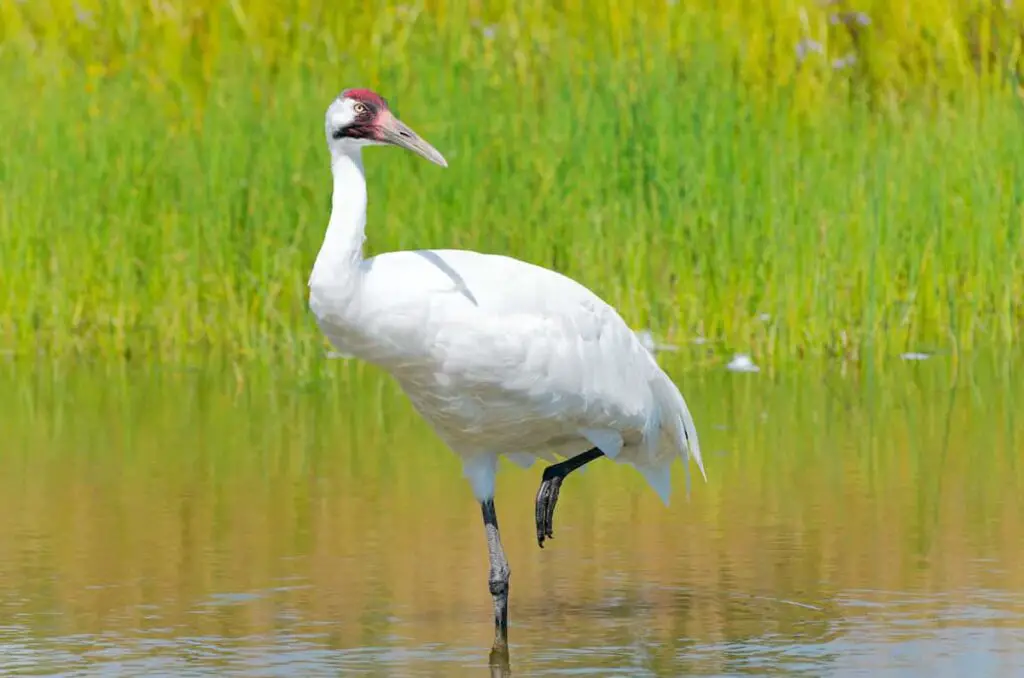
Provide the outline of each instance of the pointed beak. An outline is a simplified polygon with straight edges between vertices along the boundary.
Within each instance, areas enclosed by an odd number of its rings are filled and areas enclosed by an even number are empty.
[[[448,167],[447,163],[443,156],[431,145],[405,124],[390,113],[386,113],[383,120],[379,124],[381,141],[407,149],[442,167]]]

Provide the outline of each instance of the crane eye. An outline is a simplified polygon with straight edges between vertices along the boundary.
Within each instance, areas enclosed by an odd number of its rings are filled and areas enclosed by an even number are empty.
[[[353,109],[355,112],[361,114],[366,112],[367,108],[365,104],[357,102],[354,106]]]

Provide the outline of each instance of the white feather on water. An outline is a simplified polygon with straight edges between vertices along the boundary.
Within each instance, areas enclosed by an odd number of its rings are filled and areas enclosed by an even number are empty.
[[[760,367],[753,362],[749,355],[738,352],[726,366],[726,369],[735,372],[740,372],[755,373],[760,371]]]
[[[930,353],[920,352],[905,352],[900,355],[901,359],[908,361],[922,361],[930,358],[934,355]]]

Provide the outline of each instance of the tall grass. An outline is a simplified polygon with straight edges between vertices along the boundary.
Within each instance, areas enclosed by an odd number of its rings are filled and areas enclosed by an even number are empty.
[[[305,284],[328,215],[330,182],[322,130],[322,111],[341,87],[363,84],[385,93],[399,115],[439,148],[452,164],[446,172],[393,149],[369,151],[369,253],[413,247],[460,247],[505,253],[573,275],[619,308],[630,323],[676,341],[705,336],[724,350],[748,350],[767,362],[809,355],[875,356],[902,350],[1011,345],[1024,330],[1024,144],[1018,87],[1022,14],[999,3],[866,3],[862,4],[609,2],[518,3],[434,2],[392,6],[370,3],[97,3],[51,1],[0,5],[0,124],[7,134],[0,164],[0,350],[20,355],[125,357],[176,360],[200,356],[318,360],[326,347],[306,308]]]

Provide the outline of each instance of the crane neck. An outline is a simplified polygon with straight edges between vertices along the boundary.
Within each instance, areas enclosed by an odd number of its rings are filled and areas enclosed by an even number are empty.
[[[312,271],[309,284],[326,287],[347,289],[355,285],[363,257],[362,247],[365,237],[367,191],[360,147],[333,153],[331,166],[333,178],[332,204],[330,218],[323,241]]]

